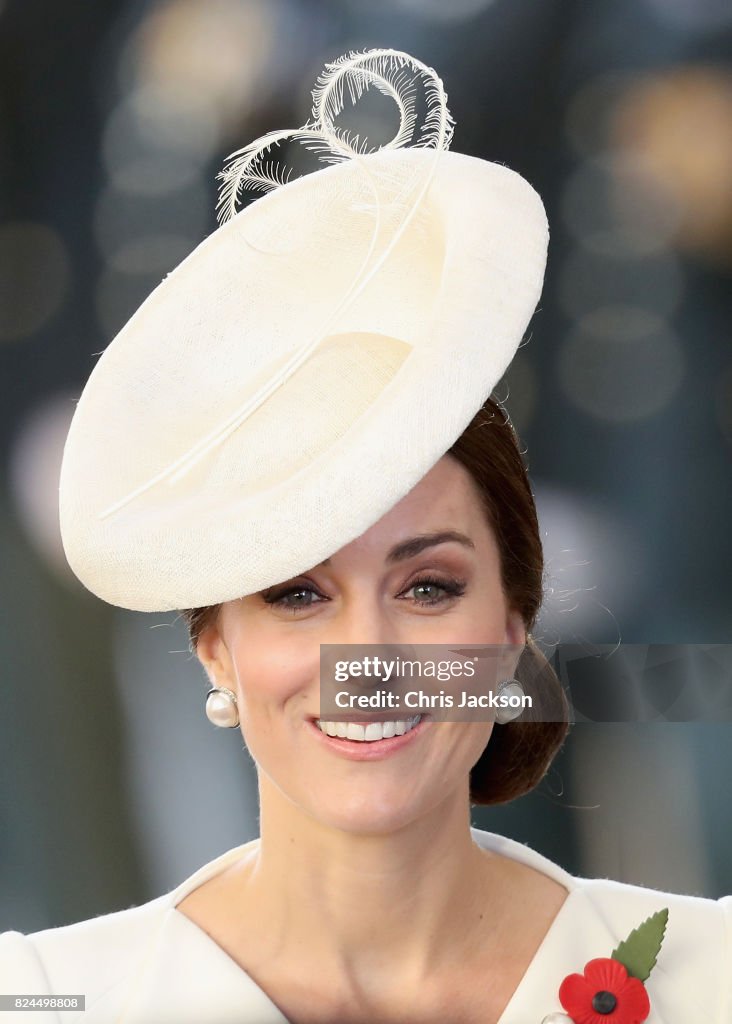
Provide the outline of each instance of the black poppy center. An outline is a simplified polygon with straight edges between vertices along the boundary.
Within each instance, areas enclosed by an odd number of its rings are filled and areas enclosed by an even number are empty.
[[[601,1014],[611,1014],[616,1007],[617,1003],[617,997],[610,991],[602,990],[596,993],[592,999],[592,1009]]]

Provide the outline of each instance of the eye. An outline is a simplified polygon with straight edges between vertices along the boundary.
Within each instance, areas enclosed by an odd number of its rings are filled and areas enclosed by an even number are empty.
[[[462,595],[466,591],[465,581],[442,579],[432,576],[424,576],[413,582],[404,594],[414,591],[421,595],[413,599],[415,604],[421,606],[431,606],[444,603]],[[284,590],[268,592],[262,596],[267,604],[296,613],[328,599],[323,597],[312,587],[305,584],[288,586]],[[435,595],[434,590],[442,591],[442,595]],[[314,595],[322,599],[317,601],[312,600]],[[429,597],[429,591],[434,595]]]
[[[264,599],[267,603],[296,613],[299,609],[311,607],[315,603],[321,603],[308,600],[298,600],[293,603],[289,603],[288,598],[305,598],[309,595],[313,595],[318,593],[313,588],[303,584],[289,587],[282,591],[267,594]]]
[[[442,596],[434,596],[425,600],[417,598],[415,603],[419,605],[434,605],[443,603],[463,594],[466,586],[463,581],[451,580],[442,580],[435,577],[425,576],[413,582],[406,592],[415,591],[423,593],[430,590],[443,590]]]

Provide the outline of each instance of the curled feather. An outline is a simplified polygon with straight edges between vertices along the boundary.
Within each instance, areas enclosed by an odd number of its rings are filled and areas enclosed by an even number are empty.
[[[313,88],[312,119],[300,128],[270,132],[229,156],[223,171],[218,176],[222,181],[217,206],[218,222],[223,223],[235,216],[243,188],[266,192],[285,184],[291,179],[291,170],[266,163],[266,156],[272,148],[285,142],[299,142],[318,155],[323,163],[333,163],[363,155],[370,151],[367,140],[338,127],[336,121],[343,111],[346,87],[352,104],[356,104],[366,90],[372,85],[395,103],[400,118],[394,137],[376,149],[394,150],[411,144],[418,148],[448,149],[451,141],[454,125],[442,83],[435,71],[404,52],[388,49],[377,49],[350,53],[326,65]],[[415,75],[423,79],[427,109],[422,124],[417,128]]]

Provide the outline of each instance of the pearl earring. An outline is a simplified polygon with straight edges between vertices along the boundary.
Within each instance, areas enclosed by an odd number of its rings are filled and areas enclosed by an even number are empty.
[[[224,687],[215,687],[206,694],[205,712],[209,720],[216,726],[232,728],[239,724],[239,718],[236,695],[229,689]]]
[[[506,724],[521,716],[523,709],[522,698],[526,695],[523,687],[519,681],[513,678],[502,681],[499,685],[496,692],[497,696],[504,696],[508,698],[518,697],[520,702],[515,706],[508,705],[496,708],[495,718],[495,722],[499,724]]]

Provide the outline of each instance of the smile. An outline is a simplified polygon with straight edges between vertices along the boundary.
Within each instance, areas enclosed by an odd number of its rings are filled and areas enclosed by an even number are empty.
[[[367,743],[402,735],[412,730],[421,720],[422,715],[416,715],[408,719],[387,721],[372,722],[365,724],[350,722],[336,722],[315,720],[315,723],[321,731],[331,737],[353,740]]]

